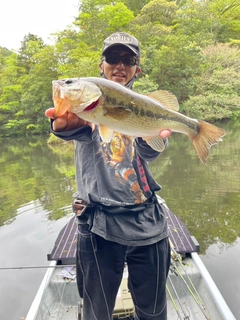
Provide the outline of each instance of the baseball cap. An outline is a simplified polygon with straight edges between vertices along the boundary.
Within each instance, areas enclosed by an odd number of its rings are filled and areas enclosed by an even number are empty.
[[[118,33],[114,33],[105,39],[104,42],[102,53],[103,54],[104,54],[106,50],[112,47],[117,45],[121,45],[125,46],[131,50],[134,54],[139,55],[140,55],[140,48],[138,40],[134,37],[126,33],[122,32],[116,32]]]

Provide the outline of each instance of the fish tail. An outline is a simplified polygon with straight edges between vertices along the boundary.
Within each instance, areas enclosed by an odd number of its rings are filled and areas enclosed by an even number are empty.
[[[193,135],[189,137],[200,159],[203,163],[205,163],[208,157],[211,146],[218,143],[218,142],[222,141],[221,137],[225,136],[226,132],[222,129],[215,126],[209,123],[202,121],[198,120],[199,125],[198,128],[198,134],[194,135]]]

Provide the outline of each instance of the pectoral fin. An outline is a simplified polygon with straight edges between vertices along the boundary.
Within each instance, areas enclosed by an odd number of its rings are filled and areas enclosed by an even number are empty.
[[[142,137],[142,139],[146,141],[149,146],[151,146],[151,148],[159,152],[162,152],[165,148],[164,140],[160,137],[159,136],[155,137]]]
[[[104,142],[108,143],[112,140],[113,136],[113,132],[114,132],[113,130],[108,128],[108,127],[101,125],[99,125],[99,132],[101,137]]]

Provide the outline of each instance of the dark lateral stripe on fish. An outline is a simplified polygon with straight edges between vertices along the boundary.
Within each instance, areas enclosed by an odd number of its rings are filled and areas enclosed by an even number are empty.
[[[114,97],[106,95],[104,98],[107,103],[113,105],[117,105],[120,107],[124,107],[128,110],[132,112],[134,115],[144,117],[144,116],[149,118],[152,119],[168,121],[179,123],[179,117],[177,118],[176,119],[174,114],[170,114],[168,113],[164,115],[163,113],[158,114],[153,112],[150,110],[142,108],[143,107],[139,108],[136,104],[133,105],[129,104],[126,106],[124,102],[124,101],[119,100]],[[197,123],[193,123],[189,122],[189,119],[185,119],[183,116],[181,119],[181,124],[186,126],[190,128],[194,131],[199,132],[199,129]]]
[[[116,98],[111,96],[106,95],[105,94],[104,99],[106,102],[108,104],[116,106],[120,106],[124,107],[125,105],[124,101],[122,101]]]

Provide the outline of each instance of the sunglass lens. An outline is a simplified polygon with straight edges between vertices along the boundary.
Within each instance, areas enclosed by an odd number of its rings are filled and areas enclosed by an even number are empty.
[[[118,64],[121,60],[125,65],[129,66],[133,66],[137,64],[137,58],[131,55],[125,55],[121,56],[116,53],[110,53],[105,56],[105,61],[109,64]]]
[[[124,55],[122,59],[123,59],[123,63],[128,66],[135,66],[136,62],[136,58],[134,56],[128,55]]]
[[[115,64],[119,63],[120,59],[120,56],[116,54],[112,54],[114,53],[110,54],[109,54],[105,56],[105,59],[107,63],[111,64]]]

